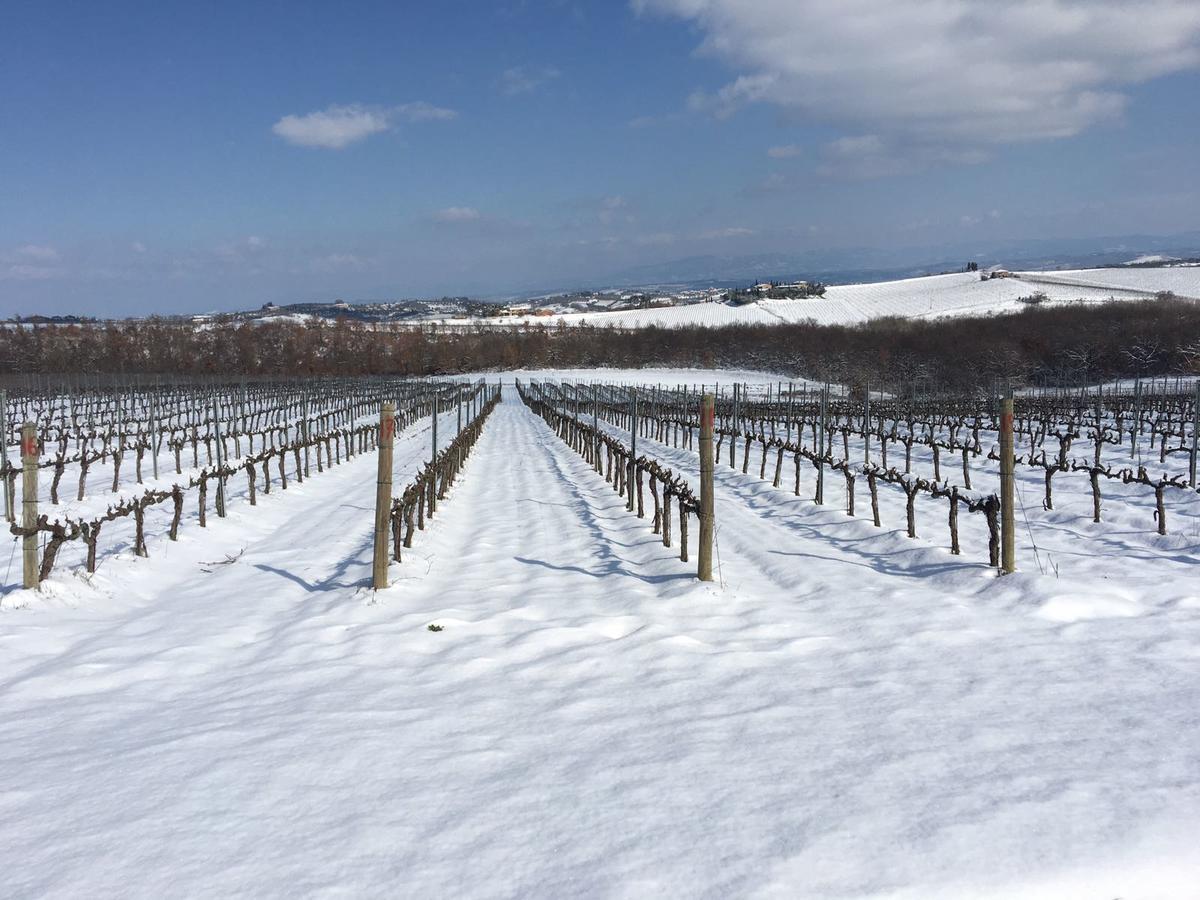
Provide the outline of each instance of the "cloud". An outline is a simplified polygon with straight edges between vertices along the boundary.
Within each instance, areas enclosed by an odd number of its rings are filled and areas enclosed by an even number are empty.
[[[314,272],[323,273],[330,273],[346,271],[361,271],[367,267],[369,261],[357,255],[349,253],[333,253],[310,260],[309,269]]]
[[[514,96],[519,94],[532,92],[548,82],[558,78],[561,72],[553,66],[535,67],[518,66],[507,69],[501,74],[499,84],[501,92],[507,96]]]
[[[57,249],[48,245],[26,244],[7,252],[0,252],[0,281],[41,281],[60,277],[66,274],[64,269],[56,263],[61,259]]]
[[[337,105],[302,115],[286,115],[272,126],[273,133],[298,146],[331,149],[342,149],[376,134],[393,129],[396,120],[411,122],[445,121],[457,118],[457,112],[421,101],[417,101],[388,108],[367,107],[361,104]]]
[[[131,250],[135,253],[140,254],[144,254],[148,251],[146,245],[140,241],[134,241],[131,245]]]
[[[822,149],[823,161],[816,171],[821,176],[857,180],[865,180],[905,175],[936,164],[975,165],[986,161],[990,157],[986,150],[950,144],[930,143],[902,138],[887,139],[875,134],[843,137],[828,143]]]
[[[26,244],[16,249],[16,255],[28,259],[43,261],[54,261],[59,259],[59,253],[54,247],[43,245]]]
[[[673,243],[679,238],[676,234],[669,232],[659,232],[637,236],[633,239],[635,244],[642,246],[655,246],[668,245]]]
[[[600,223],[607,225],[612,223],[629,205],[625,197],[618,195],[604,197],[601,201],[597,217]],[[626,221],[632,221],[632,217],[626,212],[623,216]]]
[[[57,267],[40,265],[24,264],[12,264],[0,268],[0,280],[27,281],[35,281],[46,280],[58,277],[63,274],[63,270]]]
[[[333,149],[341,149],[391,127],[387,114],[381,111],[371,110],[357,104],[345,106],[332,106],[324,110],[301,115],[286,115],[275,123],[272,131],[289,142],[300,146]]]
[[[1001,217],[1001,213],[997,209],[993,209],[985,214],[962,214],[959,219],[959,224],[964,227],[973,227],[982,223],[986,220],[996,221]]]
[[[886,177],[908,173],[917,167],[906,158],[893,152],[879,135],[870,134],[836,139],[823,147],[825,161],[818,169],[818,173],[827,176],[866,179]]]
[[[799,190],[807,184],[808,180],[802,177],[798,177],[793,173],[776,172],[769,172],[765,177],[745,186],[742,190],[742,194],[747,197],[775,196]]]
[[[693,94],[688,107],[724,117],[746,103],[770,103],[821,120],[844,124],[910,144],[948,142],[971,147],[1072,136],[1096,124],[1120,116],[1128,101],[1120,88],[1200,65],[1200,4],[1192,0],[922,0],[902,4],[889,0],[777,0],[768,3],[739,0],[632,0],[636,10],[671,15],[697,23],[704,36],[698,52],[724,61],[739,74],[717,92]]]
[[[437,211],[432,214],[433,221],[444,223],[458,223],[479,221],[481,217],[480,211],[472,207],[458,206],[452,206]]]
[[[769,147],[767,151],[767,156],[774,159],[786,159],[798,157],[802,154],[803,150],[799,145],[792,144]]]
[[[215,255],[221,260],[231,263],[238,263],[252,261],[262,256],[268,247],[266,241],[257,235],[251,235],[242,239],[220,245],[215,249]]]
[[[726,227],[728,228],[717,229],[704,232],[699,235],[699,238],[704,240],[725,239],[752,236],[756,234],[755,230],[744,227]]]

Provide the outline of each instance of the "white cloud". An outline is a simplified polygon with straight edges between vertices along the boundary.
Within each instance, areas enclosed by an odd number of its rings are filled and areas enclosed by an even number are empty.
[[[668,245],[673,243],[678,239],[676,234],[669,232],[657,232],[638,236],[634,238],[634,243],[644,246],[653,246]]]
[[[299,146],[340,149],[390,128],[390,123],[386,112],[369,109],[357,104],[345,106],[332,106],[324,110],[301,115],[286,115],[273,125],[273,132],[288,141]]]
[[[620,195],[613,195],[602,199],[597,217],[602,224],[610,224],[629,206],[626,198]],[[632,217],[627,214],[622,217],[627,221],[632,221]]]
[[[852,179],[874,179],[907,174],[933,164],[975,165],[986,161],[990,157],[986,151],[971,147],[898,139],[885,139],[876,134],[842,137],[823,146],[823,163],[817,167],[817,173],[823,176]]]
[[[769,147],[767,151],[768,157],[775,159],[786,159],[798,157],[802,154],[803,150],[799,145],[792,144]]]
[[[144,254],[148,251],[146,245],[140,241],[134,241],[131,245],[131,250],[138,254]]]
[[[436,211],[432,217],[435,221],[446,223],[460,223],[478,221],[481,217],[480,211],[472,207],[452,206]]]
[[[986,213],[974,214],[964,214],[960,216],[959,223],[964,227],[973,227],[982,223],[986,220],[996,221],[1001,217],[1001,213],[997,209],[993,209]]]
[[[37,281],[55,278],[63,274],[60,268],[51,266],[24,264],[14,264],[0,268],[0,280],[29,281]]]
[[[500,77],[500,91],[508,96],[531,92],[560,76],[559,70],[552,66],[537,67],[517,66],[505,70]]]
[[[60,255],[57,249],[48,245],[26,244],[7,252],[0,252],[0,281],[38,281],[56,278],[65,274],[64,269],[58,265]]]
[[[215,253],[218,258],[230,263],[236,263],[249,262],[261,257],[267,248],[266,241],[257,235],[251,235],[242,239],[220,245],[216,248]]]
[[[389,108],[375,108],[359,104],[337,105],[302,115],[285,115],[271,127],[273,132],[291,143],[301,146],[331,149],[341,149],[379,133],[392,129],[396,120],[411,122],[446,121],[458,117],[454,110],[435,106],[424,101],[416,101]]]
[[[707,231],[700,234],[699,237],[706,240],[717,239],[724,239],[751,236],[757,233],[754,230],[746,227],[728,227],[725,228]]]
[[[369,261],[352,253],[332,253],[312,260],[309,265],[311,271],[322,273],[331,273],[343,271],[360,271],[366,268]]]
[[[697,22],[705,35],[699,52],[723,60],[740,74],[714,94],[694,94],[688,105],[725,116],[746,102],[768,102],[818,119],[862,127],[905,143],[950,142],[970,146],[1066,137],[1121,114],[1127,101],[1120,88],[1200,65],[1200,4],[1193,0],[917,0],[904,3],[880,0],[632,0],[635,9],[669,14]]]
[[[818,167],[818,173],[826,176],[865,179],[885,177],[908,173],[916,167],[907,159],[893,154],[887,145],[878,135],[871,134],[837,139],[825,145],[823,149],[824,163]]]
[[[16,255],[24,258],[42,261],[54,261],[59,258],[59,254],[55,247],[43,245],[26,244],[16,249]]]

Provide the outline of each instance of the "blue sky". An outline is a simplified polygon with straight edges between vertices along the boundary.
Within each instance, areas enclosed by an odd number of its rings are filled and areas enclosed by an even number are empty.
[[[631,267],[700,254],[732,255],[867,246],[930,246],[967,241],[1174,232],[1200,228],[1194,161],[1200,158],[1200,5],[1192,1],[909,0],[638,0],[634,4],[526,1],[510,3],[70,3],[9,5],[0,34],[0,315],[35,311],[134,314],[237,307],[308,299],[483,294],[601,282]]]

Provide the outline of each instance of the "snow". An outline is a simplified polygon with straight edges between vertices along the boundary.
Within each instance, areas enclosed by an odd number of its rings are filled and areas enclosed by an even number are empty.
[[[1156,254],[1142,255],[1123,263],[1127,266],[1132,266],[1179,261],[1177,257],[1173,257]]]
[[[1200,300],[1200,266],[1183,265],[1151,268],[1117,268],[1090,270],[1067,270],[1048,273],[1027,273],[1023,276],[1042,283],[1086,290],[1094,294],[1101,294],[1105,292],[1128,292],[1150,296],[1159,291],[1170,291],[1182,297]]]
[[[560,324],[618,328],[749,325],[810,322],[821,325],[851,325],[882,317],[929,318],[984,315],[1018,311],[1024,307],[1019,298],[1042,292],[1051,304],[1147,299],[1166,289],[1182,297],[1200,299],[1200,267],[1183,266],[1139,269],[1114,268],[1053,272],[1014,273],[1014,277],[981,280],[979,273],[956,273],[865,284],[828,286],[825,296],[794,300],[763,300],[739,306],[716,302],[608,313],[567,314],[545,317],[517,317],[502,319],[500,326],[523,324],[551,326]]]
[[[585,369],[525,369],[507,370],[501,373],[490,372],[462,375],[467,381],[485,377],[493,382],[500,374],[506,384],[520,381],[526,383],[535,380],[550,380],[572,382],[584,381],[628,385],[652,385],[664,388],[687,387],[696,389],[706,384],[710,389],[717,384],[728,389],[737,384],[761,387],[791,383],[795,385],[811,385],[815,382],[781,376],[776,373],[738,369],[666,368],[649,367],[640,369],[605,368]]]
[[[461,897],[1189,897],[1200,880],[1194,825],[1200,809],[1200,539],[1171,504],[1176,533],[1159,539],[1136,502],[1105,498],[1114,518],[1097,527],[1080,519],[1087,488],[1058,475],[1055,512],[1029,513],[1062,546],[1061,575],[1038,573],[1031,547],[1022,544],[1019,574],[996,579],[964,521],[964,557],[946,552],[934,507],[922,508],[921,540],[906,539],[892,499],[883,508],[883,530],[720,465],[716,477],[720,584],[703,585],[548,428],[521,405],[510,385],[454,489],[378,595],[368,586],[376,457],[368,453],[249,506],[231,496],[229,517],[202,531],[187,521],[176,544],[152,537],[149,560],[109,553],[90,579],[64,566],[40,594],[8,589],[0,597],[0,863],[6,897],[303,895]],[[415,472],[428,447],[427,421],[397,437],[395,483]],[[692,477],[696,454],[642,440],[639,445]],[[745,380],[744,373],[678,373],[679,383]],[[607,371],[601,378],[657,381],[650,373]]]

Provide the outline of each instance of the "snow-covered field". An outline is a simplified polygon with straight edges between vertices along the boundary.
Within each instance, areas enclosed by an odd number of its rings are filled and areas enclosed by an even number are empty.
[[[249,506],[232,498],[229,518],[182,530],[177,544],[152,536],[149,559],[110,554],[90,579],[64,565],[39,594],[7,588],[0,596],[0,867],[4,897],[160,896],[1172,898],[1200,896],[1200,577],[1200,499],[1171,505],[1172,535],[1153,535],[1151,499],[1106,488],[1106,523],[1089,522],[1086,476],[1059,475],[1054,513],[1030,512],[1030,534],[1059,566],[1040,575],[1032,545],[1021,543],[1018,574],[1000,579],[980,561],[979,534],[964,529],[964,557],[951,557],[931,506],[914,541],[904,536],[901,506],[887,499],[881,529],[721,465],[715,483],[720,583],[705,585],[507,387],[459,482],[378,595],[368,590],[376,457],[368,453]],[[760,373],[613,371],[535,376],[685,384],[777,381]],[[427,421],[397,436],[395,483],[411,478],[428,447]],[[645,441],[643,448],[693,478],[696,454]]]
[[[656,325],[662,327],[693,325],[712,327],[737,324],[772,324],[810,321],[822,325],[856,324],[880,317],[932,318],[1014,312],[1025,307],[1018,299],[1042,292],[1053,303],[1148,299],[1160,291],[1171,291],[1182,297],[1200,299],[1200,266],[1156,268],[1115,268],[1072,271],[1014,273],[1015,277],[982,281],[976,272],[922,277],[888,282],[829,286],[825,296],[799,300],[764,300],[738,307],[719,302],[620,312],[521,317],[501,320],[501,324],[584,324],[628,328]]]

